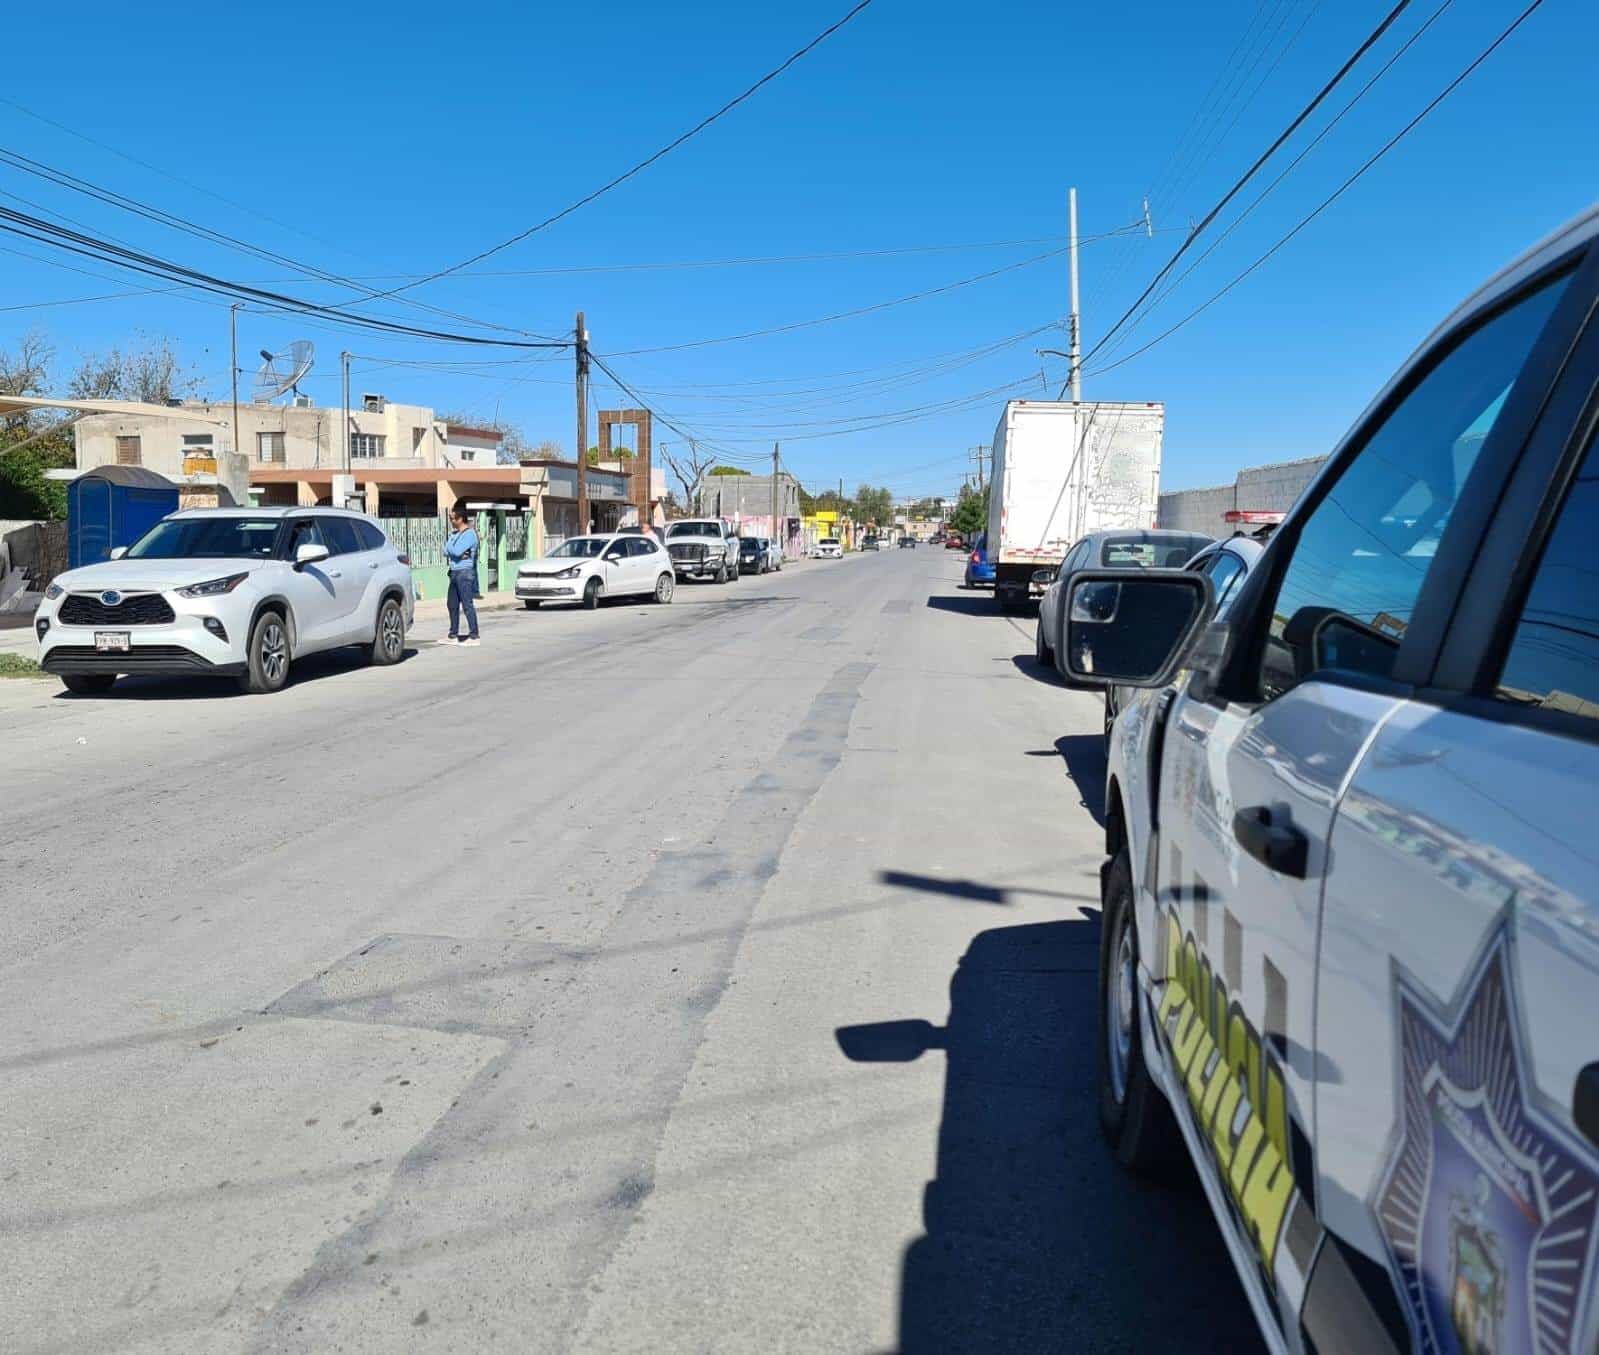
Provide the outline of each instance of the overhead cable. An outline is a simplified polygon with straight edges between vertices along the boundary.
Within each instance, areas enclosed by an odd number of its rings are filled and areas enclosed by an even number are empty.
[[[652,154],[583,197],[522,231],[459,262],[433,272],[376,296],[396,295],[461,271],[525,240],[572,214],[629,180],[700,133],[754,95],[846,25],[871,4],[873,0],[859,0],[846,14],[739,94]]]
[[[1413,118],[1338,186],[1333,192],[1252,263],[1204,302],[1167,329],[1134,351],[1085,375],[1099,375],[1130,362],[1180,330],[1230,292],[1261,267],[1339,198],[1397,145],[1456,89],[1543,4],[1545,0],[1532,0],[1512,23]]]

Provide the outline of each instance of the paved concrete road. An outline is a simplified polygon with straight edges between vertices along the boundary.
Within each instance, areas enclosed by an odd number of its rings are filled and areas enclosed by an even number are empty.
[[[108,699],[71,699],[52,683],[0,682],[0,1345],[10,1352],[843,1352],[1245,1351],[1259,1341],[1199,1194],[1138,1185],[1113,1172],[1099,1142],[1091,1096],[1102,770],[1097,700],[1053,686],[1033,665],[1031,627],[958,588],[959,556],[923,549],[809,564],[725,586],[684,586],[673,605],[490,615],[480,650],[419,649],[396,669],[367,671],[338,656],[308,661],[284,694],[251,699],[200,683],[129,683]]]

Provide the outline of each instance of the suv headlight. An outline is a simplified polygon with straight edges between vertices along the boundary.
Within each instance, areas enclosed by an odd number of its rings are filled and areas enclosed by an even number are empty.
[[[176,590],[178,595],[185,598],[200,598],[230,593],[249,576],[246,571],[237,574],[190,585]]]
[[[52,581],[44,591],[44,595],[47,600],[56,600],[63,596],[65,591],[58,583]]]

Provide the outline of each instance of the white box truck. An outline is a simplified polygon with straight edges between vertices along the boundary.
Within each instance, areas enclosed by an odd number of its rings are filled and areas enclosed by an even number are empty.
[[[1161,403],[1057,402],[1014,400],[1006,404],[992,443],[992,476],[986,550],[996,569],[995,598],[1002,611],[1016,609],[1043,590],[1031,583],[1036,571],[1058,567],[1069,548],[1086,534],[1105,529],[1154,527],[1157,509],[1165,407]]]

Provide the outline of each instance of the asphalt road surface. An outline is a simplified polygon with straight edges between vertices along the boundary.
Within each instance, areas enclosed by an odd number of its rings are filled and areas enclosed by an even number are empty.
[[[674,605],[486,615],[480,650],[418,647],[400,667],[369,671],[342,655],[309,659],[283,694],[250,698],[201,682],[124,682],[110,698],[70,698],[52,682],[0,681],[0,1347],[10,1352],[840,1352],[848,1355],[1258,1349],[1259,1337],[1198,1189],[1137,1184],[1113,1169],[1098,1137],[1092,1090],[1103,766],[1098,698],[1060,689],[1032,663],[1032,624],[958,588],[960,556],[926,548],[801,565],[772,576],[680,588]]]

